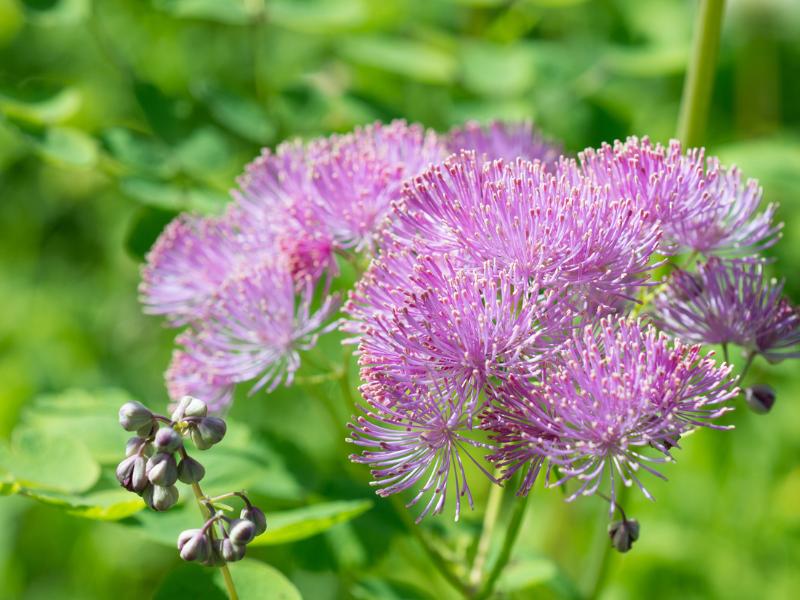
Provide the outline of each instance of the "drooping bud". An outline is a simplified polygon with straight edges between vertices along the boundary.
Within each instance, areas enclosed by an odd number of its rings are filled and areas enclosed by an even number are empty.
[[[265,532],[267,528],[267,521],[264,513],[258,507],[253,506],[243,508],[240,514],[241,519],[251,521],[255,528],[255,535],[258,536]]]
[[[186,417],[205,417],[207,414],[207,406],[202,400],[189,396],[183,396],[178,402],[176,407],[171,416],[172,421],[179,421]]]
[[[230,540],[237,545],[245,545],[252,541],[256,534],[256,528],[253,522],[245,519],[239,519],[234,521],[230,524],[229,533]]]
[[[172,453],[178,450],[182,443],[181,436],[174,430],[170,427],[164,427],[159,429],[154,438],[154,444],[156,451],[164,453]]]
[[[774,390],[771,386],[764,384],[756,384],[745,389],[745,399],[748,405],[755,413],[762,414],[768,413],[772,408],[776,399],[776,395]]]
[[[119,421],[121,426],[127,431],[135,431],[153,423],[153,413],[138,401],[131,401],[122,405],[119,410]]]
[[[205,468],[196,460],[188,456],[183,458],[178,465],[178,478],[181,482],[189,484],[201,482],[205,474]]]
[[[160,486],[172,486],[177,480],[178,476],[175,458],[171,454],[159,453],[148,459],[146,470],[149,481],[155,485]]]
[[[149,457],[153,452],[153,446],[141,437],[136,436],[129,439],[126,444],[125,454],[129,457],[140,452],[145,456]]]
[[[608,532],[613,547],[618,551],[622,553],[628,552],[631,549],[633,542],[637,540],[639,536],[639,522],[635,519],[625,519],[609,523]]]
[[[116,476],[121,485],[130,492],[141,493],[147,485],[147,479],[145,475],[146,467],[145,459],[139,455],[134,455],[123,460],[118,466],[116,470]]]
[[[204,565],[212,567],[215,566],[220,566],[226,563],[222,555],[222,541],[218,539],[211,540],[211,550],[208,557],[203,563]]]
[[[191,438],[199,450],[205,450],[222,440],[226,432],[226,426],[225,421],[217,417],[204,417],[191,429]]]
[[[179,535],[177,543],[181,558],[186,561],[205,561],[209,556],[211,552],[211,543],[206,533],[201,529],[190,529],[184,531]]]
[[[220,551],[223,559],[227,562],[235,562],[244,558],[246,550],[245,546],[236,544],[229,539],[222,539],[220,546]]]
[[[156,485],[146,487],[143,496],[145,503],[152,509],[156,511],[166,511],[177,503],[179,496],[177,488],[174,485],[165,487]]]
[[[140,428],[136,430],[137,435],[144,438],[148,439],[152,439],[158,430],[159,428],[158,422],[154,418],[152,421],[144,425]]]

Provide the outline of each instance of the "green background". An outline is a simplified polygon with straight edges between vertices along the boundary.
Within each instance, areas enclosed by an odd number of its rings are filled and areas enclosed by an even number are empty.
[[[673,0],[406,0],[0,0],[0,439],[0,467],[35,487],[58,491],[61,504],[91,489],[109,488],[108,471],[125,436],[115,430],[114,406],[129,395],[159,409],[166,403],[162,377],[175,333],[140,312],[136,289],[141,258],[165,223],[180,209],[214,212],[222,207],[238,173],[260,148],[290,137],[350,130],[355,124],[401,117],[443,130],[468,118],[530,118],[572,152],[634,133],[666,142],[674,133],[696,2]],[[630,554],[612,556],[603,598],[791,598],[800,587],[800,383],[793,362],[772,366],[757,361],[747,382],[770,382],[779,392],[773,413],[760,417],[741,407],[728,419],[737,429],[727,433],[703,431],[686,439],[677,464],[664,467],[670,483],[647,480],[657,502],[633,496],[627,510],[642,523],[642,537]],[[800,297],[800,4],[794,0],[730,0],[727,8],[706,146],[760,181],[786,223],[784,239],[769,252],[795,303]],[[342,442],[348,408],[334,382],[312,383],[237,400],[231,416],[242,425],[213,464],[222,486],[246,485],[270,514],[282,511],[303,523],[310,515],[291,510],[321,505],[323,527],[363,511],[373,496],[361,469],[348,466]],[[148,598],[180,564],[175,549],[151,539],[160,522],[116,524],[69,515],[63,509],[11,494],[0,499],[0,597],[34,599]],[[385,501],[377,499],[361,517],[311,537],[301,532],[248,553],[278,568],[308,598],[454,598]],[[595,498],[564,505],[557,492],[536,488],[516,554],[499,587],[507,598],[578,597],[592,571],[594,548],[604,543],[607,508]],[[447,515],[424,523],[457,556],[467,554],[481,518],[479,509],[454,526]],[[339,365],[338,339],[328,338],[316,355]],[[480,510],[487,491],[479,480],[474,489]],[[162,597],[182,598],[166,582]]]

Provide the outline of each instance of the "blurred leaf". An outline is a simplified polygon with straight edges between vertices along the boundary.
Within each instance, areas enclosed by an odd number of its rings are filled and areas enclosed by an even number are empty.
[[[88,490],[100,477],[100,466],[93,458],[85,445],[76,439],[74,432],[54,433],[25,426],[14,429],[10,447],[0,446],[0,467],[12,475],[17,482],[26,487],[41,488],[73,493]]]
[[[19,484],[15,482],[0,482],[0,496],[7,496],[16,494],[21,488]]]
[[[52,506],[64,509],[70,515],[89,519],[107,521],[116,521],[131,516],[146,507],[142,499],[122,488],[99,491],[80,496],[55,494],[50,492],[39,492],[32,490],[22,490],[18,493],[24,496]]]
[[[186,139],[184,139],[176,149],[176,155],[183,169],[199,179],[210,180],[214,174],[219,174],[224,170],[230,156],[230,149],[227,137],[218,129],[212,126],[205,126],[194,130]]]
[[[604,64],[608,69],[616,74],[633,77],[660,77],[684,73],[688,61],[690,48],[688,43],[684,44],[657,45],[651,46],[616,48],[609,50],[604,58]]]
[[[372,502],[368,500],[355,500],[353,501],[339,501],[322,503],[289,511],[268,514],[268,528],[266,532],[253,540],[252,545],[273,545],[287,543],[307,538],[322,532],[339,523],[353,519],[367,511],[372,507]]]
[[[0,47],[13,40],[22,28],[24,19],[21,8],[16,0],[0,0]]]
[[[27,16],[34,24],[42,26],[61,26],[74,25],[81,22],[88,17],[90,10],[90,0],[57,0],[53,1],[31,0],[22,0],[27,9]]]
[[[37,140],[36,145],[38,152],[46,159],[65,165],[86,168],[93,166],[97,160],[97,147],[94,139],[86,133],[77,129],[56,126],[48,128],[45,132],[43,137]]]
[[[398,37],[376,36],[344,38],[339,47],[340,53],[350,62],[380,69],[426,83],[448,84],[454,81],[457,69],[457,62],[452,54],[429,44]]]
[[[262,599],[279,600],[302,600],[299,592],[291,582],[277,570],[269,565],[255,560],[247,559],[228,565],[240,600],[258,600]],[[199,598],[206,600],[224,600],[228,598],[222,574],[219,569],[208,569],[198,565],[184,564],[170,573],[162,583],[153,600],[195,600]]]
[[[101,137],[104,144],[111,156],[133,172],[162,177],[170,177],[175,173],[177,166],[171,156],[169,150],[164,144],[154,137],[121,127],[115,127],[104,132]]]
[[[128,252],[138,260],[143,260],[149,250],[166,225],[177,215],[177,211],[172,211],[146,206],[133,216],[126,238],[125,245]]]
[[[255,100],[229,91],[221,87],[206,84],[195,86],[195,92],[207,105],[213,117],[220,123],[244,138],[259,144],[265,144],[272,140],[276,132],[276,127],[262,106]]]
[[[351,590],[352,597],[356,600],[372,600],[376,599],[387,600],[429,600],[432,596],[416,588],[406,584],[390,582],[374,578],[367,578],[359,581],[357,585]]]
[[[133,199],[145,205],[174,212],[189,211],[207,214],[221,213],[229,199],[226,195],[215,190],[194,185],[186,186],[170,181],[162,181],[137,177],[129,177],[121,180],[119,185],[122,192]],[[161,229],[150,242],[154,241]]]
[[[134,85],[134,95],[146,118],[154,134],[172,144],[177,143],[188,135],[193,129],[188,120],[192,107],[185,101],[180,101],[169,97],[156,85],[143,81],[136,81]]]
[[[154,6],[176,17],[183,18],[203,19],[233,25],[246,25],[261,11],[261,3],[244,0],[154,0]]]
[[[739,166],[745,177],[758,178],[763,184],[774,188],[786,197],[776,199],[784,199],[800,197],[800,141],[798,137],[786,136],[751,140],[722,146],[716,150],[723,164]]]
[[[464,46],[463,53],[464,85],[477,94],[489,96],[510,96],[522,94],[530,89],[534,83],[536,64],[531,48],[522,44],[502,45],[479,42],[470,42]]]
[[[9,90],[0,90],[0,111],[10,118],[38,125],[49,125],[62,122],[74,115],[81,106],[82,98],[80,92],[74,88],[67,87],[56,90],[28,92],[23,96],[16,94]]]
[[[497,584],[497,590],[507,593],[525,590],[542,584],[555,578],[558,573],[558,568],[552,560],[544,557],[538,557],[528,556],[522,559],[516,555],[505,568]]]
[[[338,31],[354,28],[362,23],[367,15],[363,0],[316,0],[301,2],[294,0],[273,0],[267,4],[269,22],[290,30],[308,33],[317,33],[329,35]]]
[[[79,389],[71,389],[58,393],[40,396],[25,408],[21,422],[31,428],[52,433],[68,432],[77,434],[95,459],[102,464],[113,464],[119,462],[124,452],[125,443],[133,434],[124,431],[117,424],[117,413],[120,406],[131,398],[127,392],[119,389],[110,388],[90,391]]]

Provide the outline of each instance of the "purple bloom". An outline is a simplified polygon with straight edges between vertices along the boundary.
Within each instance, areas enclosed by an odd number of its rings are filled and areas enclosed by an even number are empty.
[[[518,157],[530,161],[540,161],[548,165],[555,162],[561,154],[561,148],[546,141],[530,122],[507,123],[496,121],[484,126],[474,121],[469,121],[462,126],[454,128],[449,132],[447,142],[449,151],[457,153],[463,150],[475,151],[479,159],[484,162],[501,159],[507,162],[514,162]]]
[[[519,493],[528,493],[545,460],[558,467],[561,477],[553,486],[576,478],[580,485],[568,498],[595,493],[606,477],[610,480],[612,501],[620,480],[626,487],[634,482],[650,497],[637,475],[640,469],[661,476],[649,464],[669,461],[669,448],[676,446],[680,436],[697,427],[726,428],[711,422],[731,409],[721,404],[739,393],[729,378],[731,366],[717,367],[713,358],[700,356],[700,346],[687,346],[635,321],[602,319],[599,326],[588,324],[560,349],[551,369],[546,372],[540,383],[532,383],[524,378],[512,377],[498,391],[495,404],[484,419],[484,427],[495,432],[492,438],[500,447],[489,459],[505,469],[506,478],[522,468],[528,469]],[[655,458],[645,453],[650,446],[664,455]]]
[[[317,312],[311,312],[313,288],[309,282],[296,298],[296,285],[287,269],[273,262],[266,262],[248,272],[230,278],[218,292],[202,321],[195,324],[178,338],[183,353],[177,353],[177,359],[193,362],[203,377],[202,381],[240,382],[256,379],[252,392],[266,386],[270,392],[284,380],[288,386],[300,364],[299,351],[313,347],[319,334],[331,330],[337,323],[324,324],[336,309],[337,303],[335,296],[327,296]],[[175,365],[169,372],[185,376],[185,369]],[[185,393],[200,397],[200,390],[180,389]],[[170,388],[180,388],[180,382],[171,383]]]
[[[185,396],[191,396],[202,400],[212,412],[218,413],[224,411],[232,402],[235,381],[229,376],[224,376],[211,372],[207,365],[200,361],[193,355],[182,350],[174,350],[171,363],[165,375],[168,394],[174,403]]]
[[[759,353],[771,361],[800,356],[800,352],[785,351],[800,343],[800,313],[782,296],[783,282],[764,278],[763,264],[740,261],[728,261],[713,257],[704,264],[698,264],[697,274],[679,270],[674,273],[667,287],[655,300],[658,322],[663,329],[686,341],[716,344],[733,343],[751,352]]]
[[[388,312],[375,314],[367,321],[359,347],[362,381],[388,381],[390,385],[413,386],[430,384],[430,377],[453,381],[459,395],[466,401],[467,411],[472,412],[477,405],[479,396],[490,379],[504,377],[506,373],[529,369],[543,357],[571,329],[574,312],[560,302],[556,289],[545,289],[538,281],[520,277],[512,270],[503,270],[488,262],[479,269],[458,269],[448,262],[425,257],[418,260],[405,286],[404,298]]]
[[[650,259],[659,246],[660,236],[658,224],[630,198],[616,198],[608,188],[571,173],[550,173],[540,164],[519,159],[511,165],[498,162],[479,164],[474,153],[463,152],[449,158],[444,165],[431,168],[408,185],[402,202],[396,204],[396,219],[390,230],[393,236],[419,252],[452,256],[465,266],[476,267],[487,261],[496,261],[501,266],[515,266],[521,276],[536,276],[570,286],[572,290],[600,302],[612,295],[625,295],[630,288],[642,284],[648,271],[654,267]]]
[[[385,497],[421,484],[408,506],[416,505],[427,496],[427,500],[418,518],[418,522],[428,514],[440,514],[445,506],[448,490],[452,488],[455,495],[455,519],[460,518],[461,498],[465,495],[471,509],[473,504],[464,466],[464,458],[471,461],[493,481],[491,476],[470,453],[470,448],[489,448],[487,444],[468,438],[473,423],[461,404],[449,391],[450,381],[441,385],[412,386],[396,388],[381,386],[379,394],[365,394],[369,405],[363,409],[365,414],[349,425],[351,432],[350,442],[363,448],[362,454],[350,456],[353,462],[370,465],[378,495]]]

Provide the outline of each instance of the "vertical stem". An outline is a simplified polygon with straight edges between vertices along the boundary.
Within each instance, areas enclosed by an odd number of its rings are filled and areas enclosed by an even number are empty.
[[[697,146],[703,142],[714,79],[714,73],[720,37],[722,18],[724,10],[724,0],[701,0],[697,19],[690,60],[687,71],[681,103],[678,125],[678,137],[688,147]]]
[[[510,558],[515,543],[519,534],[526,510],[528,499],[528,495],[516,497],[515,505],[500,552],[491,570],[488,574],[482,586],[475,596],[475,600],[483,600],[489,597],[493,591],[497,581],[502,573]]]
[[[238,595],[232,578],[226,563],[219,567],[222,573],[228,595],[230,600],[238,600]],[[210,515],[207,508],[203,502],[204,495],[198,483],[194,482],[191,486],[198,504],[202,513],[206,519],[210,517]]]
[[[489,494],[484,515],[481,533],[478,542],[475,557],[469,575],[468,580],[470,585],[476,588],[480,583],[483,572],[491,545],[496,524],[498,519],[504,491],[505,488],[491,481]]]
[[[594,549],[592,562],[587,569],[590,575],[587,579],[588,582],[584,591],[586,600],[592,600],[598,597],[603,588],[608,575],[611,559],[611,544],[605,526],[598,534]],[[620,486],[620,489],[616,496],[615,508],[620,509],[620,514],[624,516],[621,506],[625,501],[629,488],[625,486]]]

